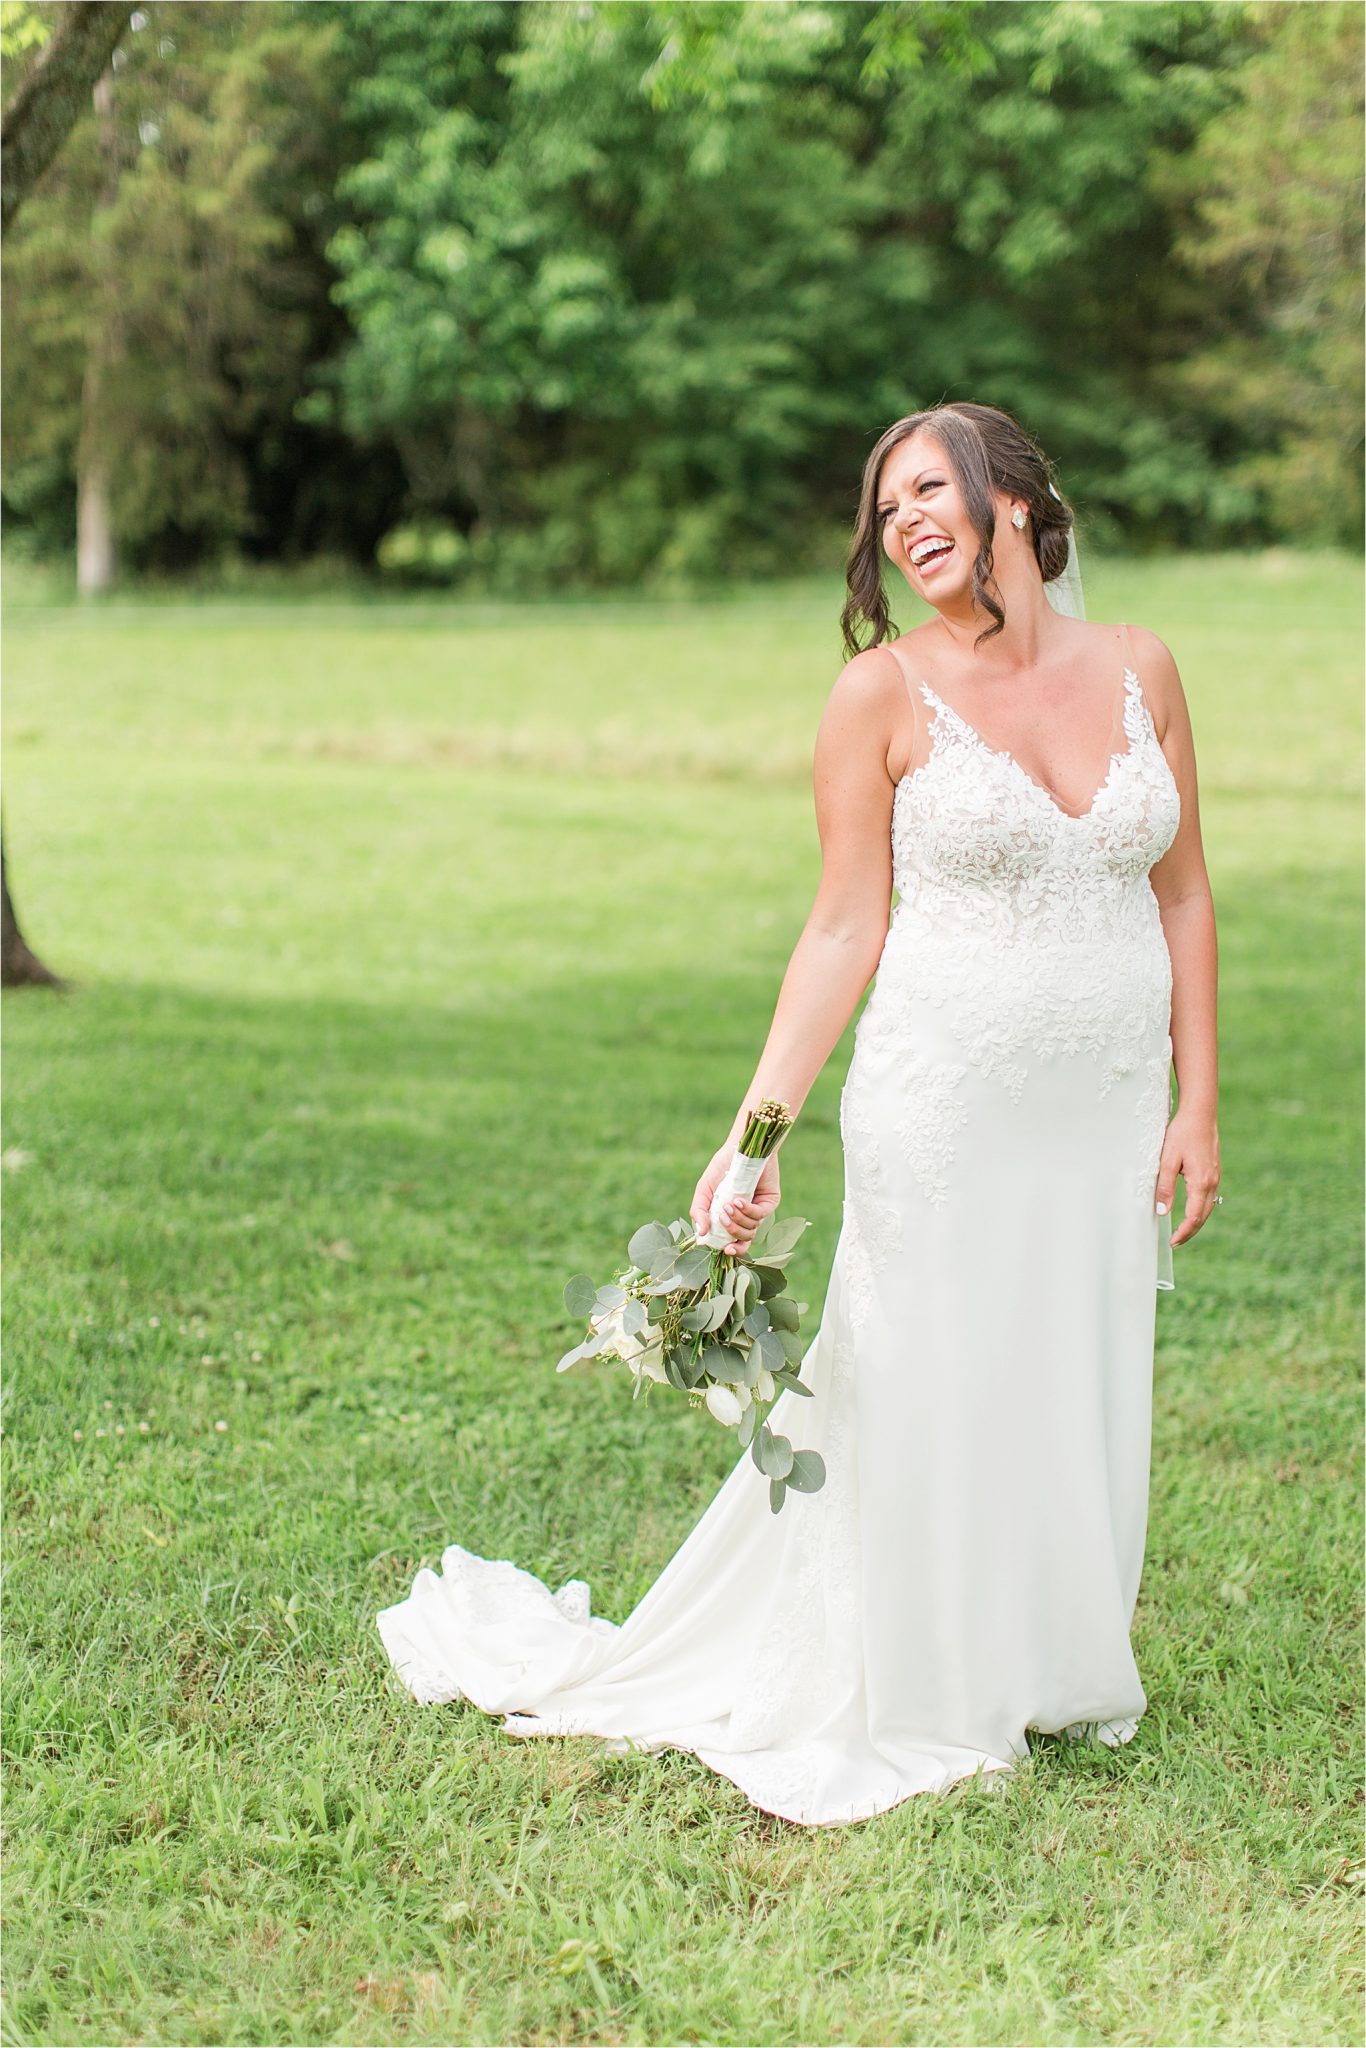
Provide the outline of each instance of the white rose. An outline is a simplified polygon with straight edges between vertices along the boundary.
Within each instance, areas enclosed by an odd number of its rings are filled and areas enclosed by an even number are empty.
[[[735,1391],[729,1385],[713,1384],[707,1388],[705,1398],[707,1407],[716,1419],[726,1425],[732,1425],[740,1421],[746,1404],[740,1401]]]
[[[641,1349],[630,1361],[637,1373],[661,1384],[668,1383],[663,1361],[662,1343],[653,1343]]]
[[[598,1316],[590,1317],[591,1326],[603,1337],[599,1355],[614,1356],[627,1362],[645,1346],[646,1340],[640,1333],[628,1334],[624,1327],[625,1302]]]

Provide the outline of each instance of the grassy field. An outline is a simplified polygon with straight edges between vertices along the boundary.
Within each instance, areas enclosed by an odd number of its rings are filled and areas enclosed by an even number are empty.
[[[373,1618],[448,1541],[592,1586],[595,1610],[623,1620],[730,1470],[731,1439],[672,1403],[630,1404],[616,1381],[552,1372],[570,1337],[559,1288],[578,1269],[605,1275],[637,1221],[681,1213],[748,1080],[818,874],[808,775],[815,720],[839,665],[835,584],[735,594],[725,603],[506,608],[187,605],[7,608],[5,831],[25,931],[72,991],[6,997],[5,1720],[8,1760],[6,2042],[1348,2043],[1359,2039],[1360,570],[1342,555],[1101,564],[1087,579],[1091,615],[1149,624],[1176,652],[1192,707],[1221,950],[1223,1208],[1177,1260],[1177,1292],[1159,1296],[1152,1518],[1134,1645],[1151,1703],[1134,1742],[1118,1754],[1043,1741],[1002,1791],[920,1799],[851,1828],[808,1832],[759,1813],[691,1756],[603,1758],[581,1740],[512,1741],[469,1705],[422,1710],[389,1677]],[[793,1278],[815,1326],[840,1219],[838,1101],[852,1030],[815,1087],[785,1162],[785,1209],[813,1218]]]

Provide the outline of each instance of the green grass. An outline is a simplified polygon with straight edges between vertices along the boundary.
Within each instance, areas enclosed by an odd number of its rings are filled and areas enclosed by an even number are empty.
[[[1221,931],[1223,1208],[1177,1260],[1177,1292],[1160,1297],[1152,1513],[1134,1645],[1151,1703],[1135,1742],[1116,1754],[1044,1740],[1002,1791],[918,1799],[858,1826],[809,1832],[763,1815],[689,1755],[602,1757],[581,1740],[512,1741],[473,1707],[421,1709],[390,1679],[373,1618],[448,1541],[592,1585],[595,1609],[623,1620],[730,1470],[731,1440],[667,1401],[631,1404],[607,1376],[556,1378],[567,1274],[607,1271],[637,1221],[681,1212],[750,1075],[819,872],[807,772],[815,721],[837,667],[838,586],[822,583],[711,605],[11,609],[7,621],[5,831],[25,931],[73,990],[7,997],[5,1437],[8,1850],[5,2038],[12,2042],[1345,2043],[1359,2038],[1359,1865],[1359,635],[1357,567],[1342,555],[1103,564],[1087,581],[1091,613],[1154,626],[1178,654],[1200,748],[1202,817]],[[785,1165],[785,1208],[813,1218],[793,1280],[818,1316],[840,1218],[838,1102],[852,1031],[813,1090]],[[772,772],[742,819],[737,800],[756,753]]]

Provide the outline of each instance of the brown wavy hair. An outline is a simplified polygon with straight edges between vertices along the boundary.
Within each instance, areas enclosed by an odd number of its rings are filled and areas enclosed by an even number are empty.
[[[876,512],[880,474],[888,451],[919,430],[930,430],[941,446],[980,544],[972,566],[972,595],[994,620],[977,638],[991,638],[1003,629],[1005,616],[993,574],[994,490],[1026,500],[1034,551],[1044,581],[1051,580],[1065,568],[1074,513],[1066,499],[1053,493],[1053,465],[1010,414],[991,406],[966,402],[939,404],[904,417],[882,432],[864,466],[856,523],[846,561],[847,599],[840,618],[847,657],[894,635],[884,580],[886,564]],[[872,628],[866,641],[859,637],[864,627]]]

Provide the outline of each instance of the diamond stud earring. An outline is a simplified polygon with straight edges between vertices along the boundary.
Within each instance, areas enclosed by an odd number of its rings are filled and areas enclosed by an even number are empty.
[[[1016,528],[1023,528],[1026,520],[1026,516],[1024,512],[1017,507],[1012,514],[1012,522]]]

